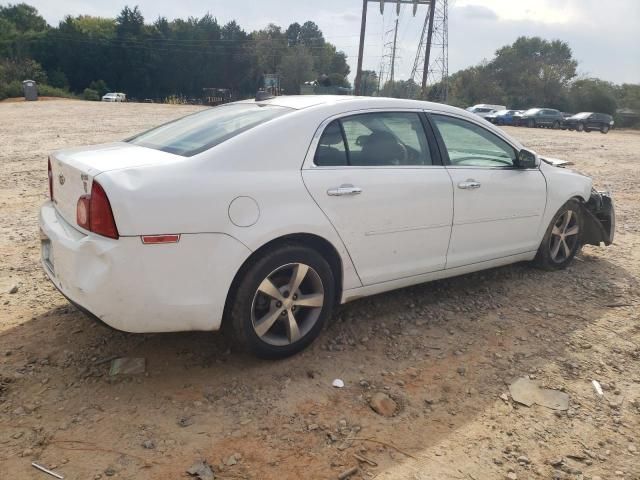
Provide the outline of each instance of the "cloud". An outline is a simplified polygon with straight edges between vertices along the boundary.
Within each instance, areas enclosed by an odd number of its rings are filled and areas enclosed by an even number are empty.
[[[476,20],[498,20],[498,16],[496,12],[484,6],[478,5],[467,5],[458,8],[458,14],[465,18]]]

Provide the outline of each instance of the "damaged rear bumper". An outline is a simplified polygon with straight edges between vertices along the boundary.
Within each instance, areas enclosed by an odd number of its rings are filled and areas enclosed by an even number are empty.
[[[582,240],[583,244],[589,244],[598,246],[602,243],[609,245],[613,242],[615,229],[615,212],[613,198],[609,192],[592,191],[589,201],[583,205],[583,209],[584,227]]]

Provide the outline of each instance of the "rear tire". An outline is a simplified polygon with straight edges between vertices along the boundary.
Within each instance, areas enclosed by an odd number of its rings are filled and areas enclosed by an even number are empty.
[[[332,270],[325,258],[313,249],[294,243],[283,245],[267,252],[258,258],[244,271],[233,296],[230,313],[234,336],[242,348],[261,358],[272,359],[288,357],[306,348],[320,333],[327,320],[331,315],[335,302],[336,284]]]
[[[552,220],[544,236],[534,261],[535,266],[548,270],[557,270],[566,268],[572,261],[575,256],[580,250],[582,246],[582,241],[583,221],[580,204],[575,200],[570,200],[561,207]]]

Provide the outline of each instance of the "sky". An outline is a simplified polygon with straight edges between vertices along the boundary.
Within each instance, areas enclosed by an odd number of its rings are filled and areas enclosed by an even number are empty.
[[[486,0],[449,0],[449,73],[492,59],[497,49],[514,41],[519,36],[539,36],[549,40],[558,39],[568,42],[579,65],[578,74],[582,77],[596,77],[617,83],[640,83],[640,0]],[[222,24],[234,19],[247,31],[263,28],[271,22],[286,28],[290,23],[311,20],[318,24],[327,39],[347,54],[353,77],[356,69],[362,0],[274,0],[270,2],[254,0],[130,0],[129,5],[139,5],[146,21],[151,22],[159,16],[174,18],[199,17],[209,12]],[[369,2],[363,68],[379,71],[382,63],[388,73],[390,47],[396,18],[398,23],[396,79],[408,79],[411,73],[427,7],[419,7],[416,17],[412,17],[412,6],[404,4],[398,17],[394,4],[386,4],[384,15],[380,15],[379,2]],[[22,0],[36,7],[51,25],[56,25],[66,14],[85,14],[115,18],[127,0]]]

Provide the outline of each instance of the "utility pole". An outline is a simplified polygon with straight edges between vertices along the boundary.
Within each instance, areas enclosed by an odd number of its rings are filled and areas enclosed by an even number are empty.
[[[396,19],[393,45],[391,61],[390,78],[390,80],[393,84],[394,78],[394,71],[395,67],[396,51],[397,38],[398,26],[398,19]]]
[[[366,29],[367,6],[369,0],[363,0],[363,5],[360,36],[359,49],[358,57],[357,70],[355,80],[355,95],[361,95],[362,68],[363,56],[365,35]]]

